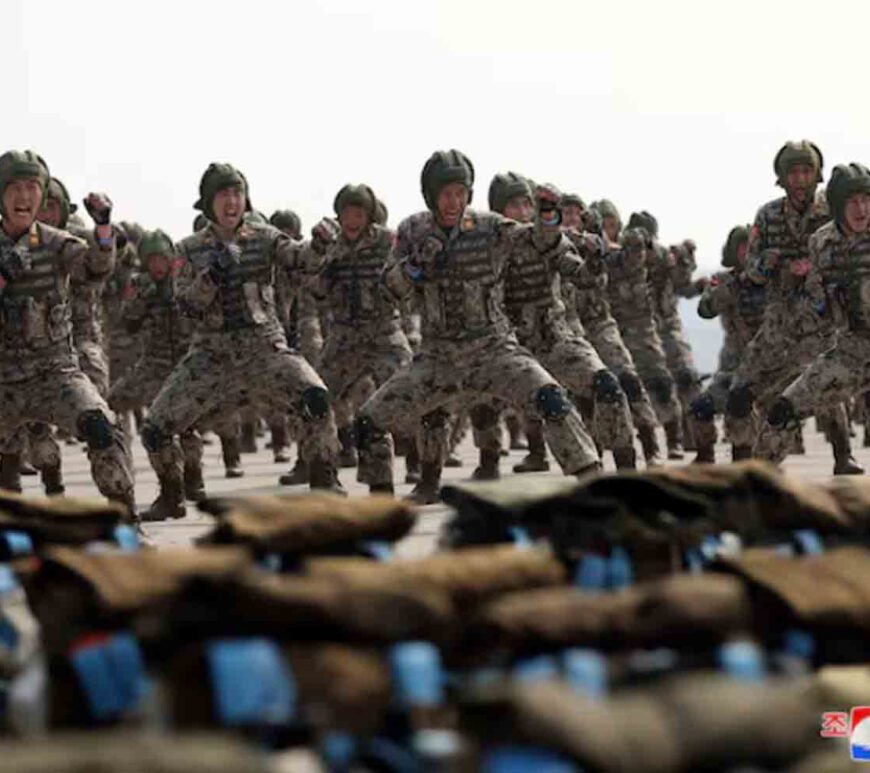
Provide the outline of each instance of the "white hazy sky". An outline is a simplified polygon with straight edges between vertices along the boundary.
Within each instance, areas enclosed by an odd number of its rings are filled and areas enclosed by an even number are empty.
[[[702,268],[714,270],[726,232],[734,223],[750,221],[759,205],[776,195],[771,158],[785,139],[809,137],[822,146],[828,171],[836,162],[870,161],[870,101],[866,96],[870,15],[868,0],[733,0],[724,4],[698,0],[552,0],[548,3],[489,0],[328,0],[303,2],[146,0],[79,2],[3,0],[0,51],[3,78],[2,146],[37,149],[78,200],[91,188],[110,192],[119,219],[131,218],[181,237],[190,231],[199,178],[210,161],[229,161],[247,173],[255,206],[268,214],[277,207],[296,208],[307,228],[330,210],[335,191],[347,181],[366,181],[388,202],[392,222],[423,207],[418,185],[420,166],[435,148],[459,147],[472,158],[478,173],[477,204],[485,207],[487,185],[493,173],[510,168],[580,193],[585,199],[612,198],[624,214],[645,207],[658,216],[664,242],[694,236]]]

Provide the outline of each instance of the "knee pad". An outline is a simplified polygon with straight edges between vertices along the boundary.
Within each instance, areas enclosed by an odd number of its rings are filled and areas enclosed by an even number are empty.
[[[41,440],[50,436],[51,432],[51,428],[49,425],[39,422],[34,422],[27,425],[28,434],[35,439]]]
[[[490,405],[482,404],[477,404],[470,410],[469,415],[472,425],[477,430],[487,430],[493,427],[498,423],[499,417],[499,411]]]
[[[748,385],[739,387],[729,390],[726,407],[726,414],[731,417],[740,419],[748,417],[751,414],[754,398],[751,388]]]
[[[672,381],[662,377],[649,380],[648,388],[655,400],[662,404],[670,402],[672,398],[674,385]]]
[[[715,417],[715,404],[711,395],[704,393],[690,403],[690,410],[695,419],[704,422],[712,422]]]
[[[614,374],[608,370],[601,370],[595,373],[593,380],[593,390],[595,398],[598,402],[605,403],[616,403],[620,401],[623,393],[618,380]]]
[[[386,433],[375,425],[369,416],[365,415],[360,415],[355,421],[353,427],[354,436],[357,449],[364,452],[370,449],[373,443],[385,437]]]
[[[700,379],[697,373],[690,369],[681,369],[675,373],[676,384],[680,390],[686,391],[698,385],[700,381]]]
[[[114,438],[114,428],[106,415],[100,410],[82,412],[77,421],[77,430],[80,437],[84,439],[90,449],[97,450],[105,450],[111,446]]]
[[[563,389],[559,385],[551,384],[538,389],[535,396],[535,407],[540,416],[546,420],[558,420],[563,418],[569,414],[573,407],[567,398]]]
[[[620,384],[629,402],[635,402],[641,399],[643,394],[643,388],[639,377],[635,374],[630,372],[620,374],[619,379]]]
[[[156,453],[170,444],[172,439],[171,436],[165,433],[154,423],[147,419],[143,423],[140,433],[141,438],[144,448],[150,453]]]
[[[424,415],[421,420],[421,424],[425,430],[436,430],[446,428],[449,418],[449,414],[442,408],[438,408]]]
[[[318,419],[324,418],[328,415],[330,408],[330,398],[328,390],[322,387],[316,386],[306,388],[302,395],[302,399],[304,411],[304,415],[311,418]]]
[[[767,417],[767,422],[776,429],[780,430],[795,426],[799,423],[799,417],[792,402],[784,397],[780,397],[774,402],[769,411]]]

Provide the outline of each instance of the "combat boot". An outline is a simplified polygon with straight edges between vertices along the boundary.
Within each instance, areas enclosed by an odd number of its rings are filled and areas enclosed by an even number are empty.
[[[444,463],[444,467],[449,468],[460,468],[463,466],[463,462],[459,456],[452,452],[448,454],[448,455]]]
[[[395,492],[393,483],[384,483],[380,484],[373,484],[369,486],[369,493],[372,494],[394,495]]]
[[[240,450],[240,442],[238,438],[234,437],[222,437],[221,440],[223,461],[225,468],[225,478],[240,478],[244,476],[244,471],[241,467]]]
[[[550,470],[550,465],[547,457],[546,444],[544,439],[543,428],[541,424],[537,423],[535,424],[529,424],[526,429],[529,452],[523,461],[513,467],[514,473],[544,472]]]
[[[149,508],[140,515],[140,521],[145,522],[155,522],[182,518],[186,515],[183,496],[183,485],[181,481],[166,477],[158,479],[160,487],[160,493]]]
[[[311,490],[324,490],[347,497],[347,493],[339,481],[335,464],[327,460],[321,459],[316,459],[309,464],[309,483]]]
[[[668,459],[677,461],[684,459],[684,451],[682,443],[682,435],[679,421],[666,422],[664,426],[666,436],[668,452]]]
[[[870,428],[865,426],[864,430],[863,443],[863,448],[870,448]]]
[[[656,434],[656,430],[654,426],[640,426],[638,429],[638,435],[642,448],[647,468],[661,467],[663,464],[660,448]]]
[[[405,480],[406,483],[418,483],[421,478],[421,464],[419,452],[415,441],[412,437],[408,442],[407,452],[405,456],[406,473]]]
[[[422,462],[421,467],[421,480],[407,497],[408,500],[418,504],[425,505],[432,504],[440,502],[440,490],[441,468],[438,463],[428,462]]]
[[[472,473],[472,479],[483,481],[500,479],[500,472],[499,468],[500,452],[487,449],[481,449],[479,455],[479,465]]]
[[[338,436],[341,446],[338,459],[338,466],[342,468],[353,468],[358,466],[358,456],[355,444],[355,438],[354,433],[351,427],[343,427],[338,429]]]
[[[853,457],[851,451],[851,446],[848,435],[841,426],[835,425],[831,422],[829,428],[829,437],[833,452],[835,463],[833,474],[838,476],[841,475],[859,475],[864,474],[865,470]]]
[[[257,427],[256,422],[246,422],[241,425],[240,453],[251,454],[257,453],[257,447],[256,436]]]
[[[193,502],[199,502],[205,499],[206,495],[201,464],[191,463],[185,463],[184,468],[184,493],[187,500]]]
[[[736,462],[751,459],[752,457],[752,447],[747,445],[732,445],[732,462]]]
[[[29,477],[32,476],[36,476],[39,472],[27,459],[22,457],[20,464],[20,475]]]
[[[21,466],[21,459],[19,454],[0,454],[0,488],[10,491],[21,493],[22,489],[20,468]]]
[[[631,446],[612,449],[614,462],[617,470],[633,470],[637,469],[635,448]]]
[[[62,480],[62,473],[60,464],[56,465],[45,467],[40,471],[42,483],[47,496],[58,496],[65,494],[65,487]]]
[[[285,423],[281,422],[270,426],[271,434],[271,446],[273,453],[273,458],[275,463],[288,463],[290,460],[288,435]]]
[[[696,450],[696,455],[692,462],[694,464],[715,464],[715,453],[714,446],[699,444]]]
[[[294,466],[289,473],[280,476],[279,481],[280,485],[301,485],[309,483],[309,465],[299,457]]]

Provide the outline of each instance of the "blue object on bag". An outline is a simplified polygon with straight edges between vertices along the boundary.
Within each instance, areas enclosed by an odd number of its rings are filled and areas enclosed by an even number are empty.
[[[149,686],[140,649],[136,640],[131,634],[122,633],[109,636],[91,643],[86,643],[72,650],[70,660],[78,678],[93,718],[99,721],[116,719],[136,706],[147,692]]]
[[[515,546],[520,547],[527,547],[532,545],[532,540],[526,528],[519,526],[511,526],[508,531]]]
[[[555,657],[550,655],[539,655],[518,660],[514,666],[513,673],[514,678],[519,681],[539,681],[549,679],[559,679],[560,671],[559,665]]]
[[[809,529],[802,529],[793,531],[793,540],[800,549],[800,553],[809,555],[814,554],[819,554],[824,552],[824,545],[820,536],[815,530]]]
[[[810,632],[798,629],[789,629],[784,633],[783,640],[783,650],[788,654],[809,661],[814,659],[816,652],[816,642],[814,637]]]
[[[206,645],[206,657],[210,667],[211,681],[217,717],[225,726],[277,726],[290,724],[296,718],[297,691],[292,672],[275,642],[264,638],[213,640]]]
[[[398,701],[403,707],[434,707],[444,704],[444,678],[440,653],[435,645],[426,641],[409,641],[394,645],[390,651],[390,657],[395,694]]]
[[[7,564],[0,564],[0,595],[11,592],[20,586],[15,575],[11,567]]]
[[[720,666],[728,675],[740,680],[754,682],[762,681],[765,677],[767,672],[763,651],[755,642],[745,641],[726,642],[721,646],[718,653]]]
[[[379,540],[372,540],[363,542],[363,549],[376,560],[380,562],[387,562],[391,560],[393,556],[393,551],[391,545],[387,541]]]
[[[593,592],[602,590],[607,587],[609,567],[607,558],[596,554],[587,554],[582,557],[575,570],[575,584],[585,591]]]
[[[113,536],[118,546],[125,552],[137,552],[141,547],[139,538],[135,528],[127,524],[120,524],[114,528]]]
[[[562,662],[566,681],[579,693],[590,698],[599,698],[605,696],[608,690],[608,671],[607,660],[601,652],[587,648],[572,648],[562,652]]]
[[[25,532],[16,530],[9,530],[2,533],[2,538],[10,555],[16,557],[30,555],[34,552],[34,548],[32,540],[29,534]]]
[[[626,549],[620,546],[617,546],[612,549],[607,568],[607,586],[612,589],[619,589],[630,586],[634,580],[632,561]]]
[[[484,754],[481,764],[481,772],[486,773],[540,773],[580,773],[581,769],[574,764],[571,760],[562,755],[544,748],[516,745],[518,746],[502,746],[491,749]]]
[[[343,732],[328,732],[323,737],[320,746],[321,753],[330,771],[342,771],[349,770],[355,762],[358,750],[356,739],[350,734]]]

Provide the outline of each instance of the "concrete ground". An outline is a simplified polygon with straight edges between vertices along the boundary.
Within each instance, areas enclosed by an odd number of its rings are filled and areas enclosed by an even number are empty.
[[[245,478],[230,480],[225,478],[217,439],[205,448],[205,481],[208,495],[239,495],[304,493],[308,487],[289,487],[277,485],[278,477],[290,467],[286,464],[275,464],[265,438],[259,438],[260,451],[242,456]],[[805,433],[806,455],[789,457],[784,469],[808,480],[824,480],[830,477],[833,463],[829,447],[822,436],[815,432],[814,422],[809,421]],[[195,505],[187,505],[187,515],[184,519],[145,526],[146,530],[159,546],[178,546],[187,544],[210,527],[213,518],[197,511]],[[414,530],[398,547],[399,554],[410,556],[425,554],[434,549],[434,541],[442,523],[449,514],[449,508],[441,504],[422,508],[422,516]],[[68,494],[72,496],[100,496],[91,481],[87,459],[80,445],[64,446],[64,476]],[[157,494],[156,478],[138,441],[135,446],[137,502],[141,508],[147,506]],[[444,470],[444,481],[468,479],[476,464],[477,454],[469,434],[458,449],[464,467]],[[355,481],[355,469],[345,469],[340,472],[342,483],[351,495],[364,495],[368,489]],[[870,450],[862,447],[863,431],[859,430],[859,436],[853,440],[856,458],[870,470]],[[397,496],[410,492],[412,486],[404,483],[404,463],[400,458],[396,464]],[[524,452],[514,451],[501,461],[502,476],[513,475],[510,468],[524,457]],[[38,477],[23,477],[25,493],[40,494],[41,490]],[[723,463],[729,459],[730,448],[721,442],[717,447],[717,459]],[[551,459],[551,472],[534,475],[560,475],[558,465]],[[605,460],[606,470],[614,469],[609,453]],[[687,462],[693,454],[686,454]]]

